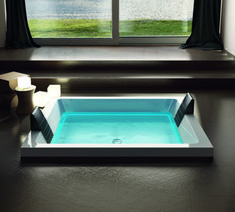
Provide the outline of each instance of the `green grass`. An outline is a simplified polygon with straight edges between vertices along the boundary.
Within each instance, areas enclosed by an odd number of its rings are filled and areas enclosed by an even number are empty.
[[[110,21],[104,20],[99,20],[93,19],[89,20],[85,19],[63,19],[59,20],[55,19],[28,19],[29,26],[31,33],[34,38],[110,38],[112,35],[112,25]],[[190,35],[192,22],[190,21],[160,20],[133,20],[129,21],[120,21],[120,37],[131,36],[186,36]]]

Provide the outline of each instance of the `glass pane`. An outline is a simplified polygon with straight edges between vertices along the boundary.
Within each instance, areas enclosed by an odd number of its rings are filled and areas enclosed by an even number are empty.
[[[112,37],[112,0],[26,0],[26,7],[29,26],[31,33],[34,38],[108,38]]]
[[[192,21],[193,9],[194,0],[130,0],[120,0],[120,36],[124,37],[133,36],[187,36],[190,34]]]

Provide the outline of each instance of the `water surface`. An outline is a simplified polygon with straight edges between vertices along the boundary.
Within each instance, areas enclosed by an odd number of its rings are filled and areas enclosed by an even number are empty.
[[[112,144],[116,145],[125,144],[172,144],[183,143],[171,113],[135,112],[136,113],[124,112],[65,112],[63,114],[52,141],[52,143],[63,144]]]
[[[55,19],[106,19],[111,20],[112,0],[26,0],[27,13],[29,19],[48,19],[46,18]],[[193,5],[194,0],[120,0],[120,20],[146,19],[157,20],[191,20],[192,17]]]

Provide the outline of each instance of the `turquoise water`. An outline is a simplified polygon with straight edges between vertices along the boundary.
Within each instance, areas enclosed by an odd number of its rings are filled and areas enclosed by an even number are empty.
[[[112,144],[116,145],[125,144],[174,144],[183,143],[171,113],[142,112],[65,112],[62,116],[55,133],[51,143],[58,144]]]

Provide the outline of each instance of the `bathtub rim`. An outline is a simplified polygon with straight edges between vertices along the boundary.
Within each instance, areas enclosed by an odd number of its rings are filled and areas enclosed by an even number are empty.
[[[112,145],[101,144],[97,145],[85,144],[72,144],[68,145],[58,144],[39,144],[33,141],[39,139],[43,139],[42,133],[38,131],[30,131],[25,141],[21,147],[21,158],[36,157],[213,157],[213,147],[207,136],[194,115],[195,114],[187,114],[183,119],[182,124],[189,121],[195,133],[199,142],[192,144],[160,144],[142,145],[130,144]],[[51,99],[47,106],[43,109],[43,113],[47,119],[55,103],[59,99],[175,99],[181,103],[184,97],[185,96],[179,95],[161,95],[159,96],[128,96],[108,97],[104,96],[100,97],[86,96],[70,96],[55,98]]]

